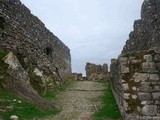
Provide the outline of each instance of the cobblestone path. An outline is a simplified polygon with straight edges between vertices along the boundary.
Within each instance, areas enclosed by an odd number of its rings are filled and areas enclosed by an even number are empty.
[[[55,116],[43,119],[44,120],[91,120],[94,118],[91,118],[92,114],[99,108],[101,103],[100,102],[99,97],[102,96],[105,88],[104,89],[103,83],[91,81],[76,81],[71,88],[69,88],[64,92],[63,92],[57,96],[57,98],[56,102],[61,104],[60,105],[62,106],[62,111],[58,114]]]

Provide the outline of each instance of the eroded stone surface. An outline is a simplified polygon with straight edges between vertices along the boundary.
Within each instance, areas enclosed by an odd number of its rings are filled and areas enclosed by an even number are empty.
[[[159,55],[159,53],[147,51],[142,51],[140,52],[135,52],[122,56],[116,61],[111,65],[111,70],[110,74],[111,78],[111,82],[116,99],[123,116],[124,116],[124,120],[132,119],[137,120],[153,119],[154,115],[155,119],[159,118],[159,104],[158,100],[160,99],[160,80],[159,75],[160,71],[159,66],[157,66],[158,61],[154,59],[152,59]],[[122,66],[130,69],[129,72],[123,72],[126,70],[121,70]],[[124,59],[125,57],[124,56],[126,56],[131,59]],[[137,61],[138,62],[133,62],[133,61]]]

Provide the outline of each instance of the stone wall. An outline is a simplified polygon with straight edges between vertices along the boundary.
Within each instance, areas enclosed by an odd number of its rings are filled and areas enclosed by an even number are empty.
[[[83,80],[83,78],[82,73],[72,73],[73,79],[74,80]]]
[[[11,51],[15,54],[16,54],[20,61],[23,67],[27,70],[28,70],[32,67],[33,70],[35,67],[44,73],[49,74],[49,71],[56,72],[58,71],[60,76],[62,77],[69,76],[71,73],[71,59],[70,52],[69,48],[62,43],[57,37],[53,35],[37,17],[31,14],[29,9],[24,6],[19,0],[1,0],[0,7],[0,22],[1,26],[0,31],[0,48],[4,50]]]
[[[111,84],[113,92],[118,104],[124,120],[160,120],[160,102],[159,104],[160,96],[160,77],[159,79],[160,71],[160,41],[159,43],[160,35],[160,0],[144,0],[142,6],[141,15],[141,19],[134,22],[134,31],[130,32],[129,38],[126,42],[126,44],[117,60],[112,58],[111,62],[110,71]]]
[[[160,37],[160,0],[145,0],[142,6],[141,15],[141,19],[135,21],[134,24],[134,31],[131,32],[129,36],[129,38],[126,42],[126,44],[123,49],[122,54],[128,53],[133,51],[148,50],[154,50],[158,52],[160,52],[160,47],[159,49],[160,43],[159,41]]]
[[[29,9],[24,6],[19,0],[1,0],[0,7],[0,18],[1,24],[0,33],[1,37],[0,42],[1,42],[0,47],[1,49],[10,50],[17,54],[17,56],[22,58],[24,62],[23,66],[27,66],[29,64],[33,64],[38,66],[38,67],[50,65],[57,67],[62,75],[66,75],[71,74],[71,60],[70,51],[68,47],[48,30],[42,22],[35,16],[31,14]]]
[[[107,64],[103,64],[103,67],[102,65],[98,65],[91,63],[86,63],[86,67],[85,68],[86,72],[86,76],[88,80],[107,80],[109,77],[108,69],[108,65]]]
[[[157,53],[153,51],[140,51],[142,52],[137,52],[124,55],[118,58],[118,60],[112,60],[111,68],[111,83],[112,89],[118,104],[124,120],[160,120],[160,101],[159,103],[160,97],[160,53]]]
[[[18,58],[19,62],[24,70],[27,74],[29,78],[29,81],[33,88],[41,95],[43,95],[54,86],[63,84],[63,80],[71,75],[71,57],[69,48],[46,28],[44,24],[35,16],[31,14],[30,10],[18,0],[0,0],[0,55],[4,51],[11,52]],[[5,76],[4,76],[7,71],[7,69],[0,68],[1,70],[0,78],[3,78],[0,83],[6,86],[5,82],[2,83],[2,81],[6,81]],[[19,76],[19,81],[24,78],[23,74],[17,73]],[[13,80],[14,76],[10,77],[8,81],[16,82]],[[10,88],[12,91],[12,86]],[[20,96],[23,97],[24,94]],[[8,88],[9,89],[9,85]]]

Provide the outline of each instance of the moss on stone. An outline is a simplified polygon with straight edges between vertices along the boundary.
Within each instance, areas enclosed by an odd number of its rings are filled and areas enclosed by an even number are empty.
[[[129,106],[127,111],[126,112],[127,114],[136,113],[134,114],[139,114],[137,107],[138,109],[138,107],[141,108],[144,106],[142,105],[140,100],[138,98],[138,92],[139,91],[131,89],[134,87],[138,88],[141,87],[141,81],[139,82],[135,82],[133,79],[133,77],[136,72],[138,73],[142,71],[142,62],[144,62],[144,60],[143,56],[147,54],[152,54],[153,56],[154,52],[155,51],[145,51],[141,52],[135,52],[128,54],[124,55],[123,58],[124,56],[129,58],[130,57],[134,57],[135,60],[142,60],[139,62],[135,63],[129,62],[129,64],[128,64],[130,72],[126,74],[124,74],[123,73],[122,78],[128,85],[129,89],[126,91],[124,92],[130,93],[129,99],[126,99],[127,104],[128,102],[128,106]],[[136,95],[137,97],[137,98],[133,99],[132,96],[132,95]]]
[[[8,65],[4,63],[5,62],[1,59],[4,57],[8,54],[8,51],[0,50],[0,87],[2,88],[3,87],[2,83],[3,85],[5,78],[6,80],[8,76],[9,76],[7,72],[6,71],[8,67]]]
[[[134,113],[139,114],[138,109],[137,111],[137,107],[143,108],[142,107],[145,105],[142,105],[140,100],[137,98],[138,99],[133,99],[130,95],[128,100],[125,101],[127,102],[129,107],[127,111],[125,112],[128,114]]]
[[[6,56],[8,53],[8,51],[0,50],[0,60],[2,63],[2,58]],[[4,63],[4,62],[3,61],[3,63]]]

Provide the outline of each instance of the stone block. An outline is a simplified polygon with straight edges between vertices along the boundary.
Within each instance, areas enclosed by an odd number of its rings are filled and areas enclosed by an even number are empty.
[[[133,77],[134,77],[134,81],[136,82],[140,82],[140,81],[144,82],[144,81],[148,80],[149,76],[149,74],[145,73],[135,73]]]
[[[155,101],[142,101],[141,104],[144,105],[150,105],[155,103]]]
[[[160,120],[160,116],[156,116],[152,118],[154,119],[152,120]]]
[[[146,101],[147,99],[147,101],[151,100],[151,95],[152,94],[148,93],[139,92],[138,94],[138,98],[142,101]]]
[[[147,62],[152,62],[152,58],[153,59],[151,54],[147,54],[149,55],[144,55],[143,57],[146,61]]]
[[[132,95],[132,99],[137,99],[138,96],[136,95]]]
[[[139,91],[142,92],[151,92],[151,88],[149,87],[150,83],[148,82],[142,82],[140,88],[139,86]]]
[[[157,105],[160,105],[160,101],[158,100],[153,102]]]
[[[153,117],[147,116],[143,116],[138,119],[139,120],[152,120]]]
[[[120,59],[119,57],[120,64],[123,65],[127,65],[128,63],[128,58],[126,57],[121,57]]]
[[[153,99],[156,100],[160,100],[160,92],[154,92],[156,93],[152,93]]]
[[[137,89],[135,85],[133,88],[132,86],[132,90],[136,91]]]
[[[137,60],[132,60],[131,63],[134,64],[142,62],[142,60],[140,59],[135,59]]]
[[[156,65],[157,70],[160,71],[160,62],[157,62]]]
[[[122,86],[123,91],[124,90],[128,90],[129,88],[128,83],[123,83]]]
[[[129,106],[128,107],[128,103],[124,100],[123,102],[123,106],[126,111],[127,111]]]
[[[126,74],[124,73],[129,73],[129,67],[123,66],[121,66],[121,73]]]
[[[129,114],[128,116],[127,114],[124,120],[139,120],[139,115],[135,115]]]
[[[160,62],[160,54],[156,54],[154,57],[154,59],[156,62]]]
[[[136,58],[137,57],[130,56],[129,59],[129,61],[135,60]]]
[[[157,114],[157,105],[145,105],[142,109],[142,114],[145,115],[149,116],[153,116]]]
[[[130,93],[124,93],[124,99],[129,99]]]
[[[150,80],[155,80],[155,81],[159,80],[159,75],[157,74],[150,74],[149,77]]]
[[[143,72],[152,73],[158,72],[157,71],[155,65],[155,63],[153,62],[146,62],[142,63],[142,68]]]
[[[139,91],[142,92],[153,92],[160,91],[160,84],[158,81],[157,83],[153,82],[142,82],[140,88],[139,86]]]

